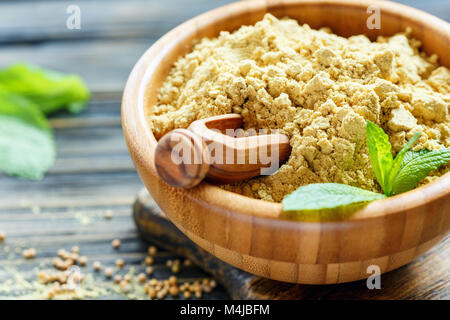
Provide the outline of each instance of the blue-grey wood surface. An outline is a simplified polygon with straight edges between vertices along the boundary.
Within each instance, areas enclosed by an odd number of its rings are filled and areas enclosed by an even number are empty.
[[[92,274],[92,262],[99,260],[104,267],[113,266],[116,259],[121,258],[126,261],[126,267],[120,273],[127,273],[133,267],[136,273],[144,271],[143,261],[149,244],[139,238],[131,215],[133,202],[142,185],[128,154],[120,125],[120,98],[127,76],[140,55],[159,37],[180,23],[196,15],[226,3],[218,0],[124,1],[0,1],[0,68],[16,62],[27,62],[66,72],[76,73],[84,77],[94,97],[86,110],[77,116],[62,113],[52,117],[51,123],[54,128],[58,155],[55,165],[41,182],[32,182],[8,177],[0,173],[0,231],[6,232],[6,242],[0,245],[0,299],[28,297],[33,290],[26,281],[20,281],[17,277],[29,281],[36,280],[38,270],[51,268],[52,259],[60,247],[68,250],[74,245],[79,245],[82,254],[89,257],[89,265],[81,270]],[[166,265],[166,260],[183,259],[161,249],[156,256],[154,278],[165,279],[172,273]],[[81,30],[67,30],[65,22],[67,18],[66,9],[69,4],[78,4],[81,9]],[[178,276],[180,281],[202,279],[209,276],[197,266],[182,268]],[[221,299],[229,297],[221,286],[202,297],[208,299]],[[37,257],[29,261],[23,260],[21,250],[31,247],[36,248]],[[128,297],[116,291],[109,291],[103,298],[119,299]],[[121,239],[122,244],[118,252],[112,248],[111,242],[114,238]],[[102,274],[95,276],[100,286],[104,286],[106,279]],[[113,218],[109,220],[104,218],[106,211],[113,212]]]
[[[25,279],[35,279],[37,267],[51,264],[51,259],[59,248],[69,249],[73,244],[80,246],[81,252],[89,257],[91,263],[96,259],[107,265],[120,257],[139,270],[148,244],[139,238],[131,217],[131,206],[142,185],[135,171],[125,146],[120,125],[120,97],[128,75],[134,64],[144,51],[162,35],[180,23],[198,14],[231,2],[227,0],[172,0],[168,1],[148,0],[88,0],[68,1],[62,0],[38,1],[13,0],[0,2],[0,68],[16,62],[27,62],[66,72],[77,73],[85,79],[94,96],[86,111],[76,116],[61,113],[53,117],[51,122],[55,130],[58,157],[55,165],[44,179],[38,182],[23,181],[0,174],[0,230],[6,233],[6,244],[0,244],[0,298],[21,297],[29,291],[21,282],[15,281],[8,291],[1,291],[1,283],[13,277],[12,270],[19,270]],[[417,7],[440,17],[446,21],[450,21],[450,0],[402,0],[401,2]],[[71,3],[81,7],[81,30],[66,29],[66,9]],[[163,278],[170,274],[169,269],[165,267],[165,260],[177,258],[166,251],[161,251],[156,260],[156,278]],[[183,270],[179,276],[183,279],[195,279],[207,276],[200,268],[192,267]],[[21,257],[20,249],[33,246],[37,251],[36,260],[25,262]],[[219,288],[204,298],[228,298],[223,288]],[[121,239],[123,244],[118,253],[112,249],[110,243],[113,238]],[[104,214],[109,210],[113,212],[113,220],[104,220]],[[124,298],[119,293],[106,298]]]

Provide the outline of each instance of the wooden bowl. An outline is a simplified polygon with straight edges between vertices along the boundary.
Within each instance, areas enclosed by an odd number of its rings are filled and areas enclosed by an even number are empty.
[[[364,33],[372,38],[379,34],[390,35],[412,27],[414,37],[423,41],[423,49],[428,53],[438,53],[441,64],[450,67],[450,27],[448,23],[418,10],[403,5],[377,0],[377,4],[381,9],[381,30],[368,30],[365,23],[369,15],[366,10],[373,1],[331,0],[313,1],[281,0],[277,1],[247,1],[233,4],[214,10],[188,21],[165,35],[144,54],[133,69],[123,95],[122,118],[124,132],[131,156],[143,182],[160,207],[177,227],[198,245],[228,263],[251,273],[281,281],[306,284],[333,284],[358,280],[371,276],[367,269],[371,265],[378,265],[382,273],[393,270],[415,259],[436,244],[450,231],[450,173],[423,187],[385,200],[374,202],[342,221],[314,222],[293,221],[280,218],[282,211],[281,204],[253,199],[204,183],[190,190],[178,189],[168,186],[157,177],[154,164],[154,154],[156,143],[148,120],[151,115],[152,108],[157,102],[157,93],[175,60],[189,51],[194,42],[204,37],[215,37],[223,30],[234,31],[242,25],[250,25],[262,19],[267,11],[278,17],[288,16],[316,28],[329,25],[336,34],[347,36]]]

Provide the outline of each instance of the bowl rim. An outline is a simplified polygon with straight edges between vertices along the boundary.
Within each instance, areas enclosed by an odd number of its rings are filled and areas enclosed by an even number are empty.
[[[188,35],[186,30],[207,26],[213,17],[220,12],[230,17],[240,12],[265,6],[269,3],[286,6],[301,3],[327,5],[338,5],[346,7],[367,7],[374,2],[370,0],[363,0],[356,2],[349,0],[270,0],[266,1],[256,0],[232,3],[207,12],[188,20],[167,33],[150,47],[140,58],[132,70],[125,87],[122,100],[122,125],[126,142],[135,166],[147,169],[147,173],[138,172],[144,182],[142,175],[150,174],[160,184],[166,184],[157,176],[154,161],[154,151],[157,142],[154,136],[146,115],[149,99],[147,92],[151,79],[159,70],[154,70],[159,63],[163,63],[165,58],[179,41],[184,41]],[[259,218],[282,219],[282,204],[252,198],[226,190],[203,181],[199,186],[192,189],[178,189],[165,185],[169,189],[192,201],[201,202],[226,211],[254,216]],[[372,202],[348,217],[345,221],[369,219],[401,213],[450,195],[450,171],[441,177],[426,185],[389,198]],[[394,12],[400,15],[413,13],[416,20],[422,19],[424,23],[435,29],[450,35],[450,24],[436,17],[417,9],[404,5],[387,1],[378,1],[377,3],[383,11]],[[296,223],[306,221],[286,220],[284,221]]]

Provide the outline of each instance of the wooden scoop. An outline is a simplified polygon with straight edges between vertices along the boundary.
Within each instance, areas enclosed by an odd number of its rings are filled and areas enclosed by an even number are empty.
[[[169,185],[182,188],[191,188],[197,185],[206,177],[208,181],[217,184],[226,184],[250,178],[263,174],[270,174],[277,170],[282,163],[288,159],[291,150],[288,136],[281,134],[266,134],[245,136],[245,132],[241,129],[242,125],[242,117],[237,114],[228,114],[195,121],[187,129],[176,129],[166,134],[159,140],[155,153],[155,164],[158,175]]]

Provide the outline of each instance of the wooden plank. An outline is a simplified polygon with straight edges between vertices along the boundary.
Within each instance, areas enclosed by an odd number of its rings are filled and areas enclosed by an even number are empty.
[[[0,43],[13,42],[35,42],[67,39],[118,38],[125,38],[129,39],[134,37],[157,38],[179,24],[198,14],[231,2],[233,0],[190,0],[187,6],[185,0],[170,0],[170,6],[167,2],[156,0],[98,1],[80,0],[75,2],[71,1],[17,1],[2,3],[0,7]],[[67,28],[66,21],[69,16],[66,12],[68,5],[77,4],[81,11],[81,30],[71,30]]]
[[[79,205],[90,205],[94,204],[105,205],[113,205],[130,203],[141,186],[140,180],[135,172],[107,172],[105,173],[89,173],[54,175],[49,175],[41,181],[35,182],[20,180],[10,177],[1,177],[0,188],[0,194],[6,194],[9,196],[0,198],[0,207],[8,208],[25,207],[63,207],[61,206],[73,207]]]
[[[74,2],[68,1],[9,1],[0,5],[0,43],[11,42],[34,42],[65,39],[96,38],[127,38],[136,37],[157,38],[175,26],[198,14],[231,2],[233,0],[190,0],[189,5],[185,5],[185,0],[171,0],[169,5],[165,2],[157,0],[97,1],[80,0],[75,3],[81,8],[81,20],[82,24],[80,30],[69,30],[66,26],[67,17],[66,8]],[[445,0],[397,0],[400,2],[423,10],[449,21],[450,17],[450,2]]]
[[[85,127],[73,128],[55,129],[55,136],[59,155],[62,156],[74,155],[78,156],[83,155],[102,154],[106,156],[113,154],[127,154],[126,145],[124,141],[121,129],[119,126],[107,127]],[[66,143],[70,141],[70,145]]]

